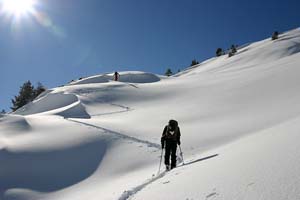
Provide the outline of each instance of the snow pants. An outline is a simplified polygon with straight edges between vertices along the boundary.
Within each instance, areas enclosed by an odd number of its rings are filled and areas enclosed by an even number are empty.
[[[177,167],[176,166],[176,154],[177,146],[177,142],[172,140],[166,140],[165,147],[165,165],[170,165],[170,155],[171,157],[171,168]]]

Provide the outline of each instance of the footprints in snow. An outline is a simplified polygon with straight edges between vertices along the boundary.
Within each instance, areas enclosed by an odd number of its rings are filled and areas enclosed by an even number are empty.
[[[206,196],[206,200],[209,200],[216,199],[219,194],[216,192],[216,188],[214,188],[212,192]]]
[[[248,187],[252,186],[256,183],[252,182],[248,184],[247,187]]]
[[[208,196],[207,194],[205,200],[212,200],[217,199],[220,194],[218,193],[216,188],[214,188],[210,194],[209,192]],[[246,191],[245,191],[246,193],[248,189],[254,185],[255,185],[255,182],[252,182],[246,185]]]

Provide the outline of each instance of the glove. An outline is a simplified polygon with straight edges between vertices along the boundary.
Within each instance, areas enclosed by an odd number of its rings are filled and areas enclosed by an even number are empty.
[[[177,143],[180,147],[181,143],[179,140]]]

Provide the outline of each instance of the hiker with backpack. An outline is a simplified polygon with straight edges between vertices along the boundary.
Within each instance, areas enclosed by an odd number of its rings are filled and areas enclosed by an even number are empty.
[[[180,129],[176,120],[170,120],[168,124],[165,127],[162,134],[161,141],[162,149],[166,148],[165,149],[165,161],[166,169],[168,170],[172,169],[176,167],[176,155],[177,145],[179,145],[181,144],[180,140],[181,132],[180,134]],[[171,158],[171,166],[170,163],[170,156]]]
[[[117,71],[114,73],[114,81],[119,81],[120,75]]]

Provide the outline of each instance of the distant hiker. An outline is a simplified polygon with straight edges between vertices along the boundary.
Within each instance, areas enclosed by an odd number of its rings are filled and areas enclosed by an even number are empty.
[[[176,155],[177,145],[179,145],[181,144],[180,140],[181,132],[180,134],[180,129],[178,125],[178,122],[174,120],[170,120],[168,125],[166,126],[165,127],[162,134],[161,141],[162,149],[166,148],[165,149],[165,162],[166,168],[167,170],[172,169],[176,167]],[[170,166],[170,154],[171,156],[171,169]]]
[[[279,33],[280,32],[276,31],[274,32],[273,32],[272,36],[272,40],[274,40],[278,39],[279,35]]]
[[[114,81],[119,81],[120,74],[116,71],[114,74]]]

